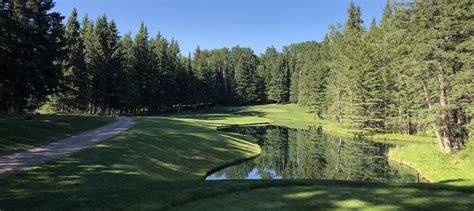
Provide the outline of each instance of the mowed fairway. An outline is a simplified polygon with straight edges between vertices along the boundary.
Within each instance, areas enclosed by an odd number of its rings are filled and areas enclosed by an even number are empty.
[[[215,130],[218,126],[238,124],[270,123],[303,128],[312,125],[312,115],[303,112],[294,105],[266,105],[248,107],[219,109],[215,111],[173,114],[156,117],[136,117],[137,125],[124,134],[68,157],[37,166],[20,173],[0,178],[0,209],[68,209],[72,208],[85,209],[93,208],[158,209],[172,208],[181,209],[199,209],[203,210],[228,208],[241,209],[284,209],[295,208],[311,210],[329,208],[364,208],[375,209],[394,208],[433,209],[458,209],[473,210],[474,188],[466,186],[455,187],[445,184],[381,184],[356,182],[309,180],[258,181],[203,181],[202,179],[210,170],[234,161],[258,155],[261,150],[253,138]]]

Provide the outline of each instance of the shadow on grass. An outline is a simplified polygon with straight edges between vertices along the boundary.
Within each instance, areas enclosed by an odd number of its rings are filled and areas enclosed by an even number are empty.
[[[446,180],[437,182],[436,184],[446,184],[458,182],[469,181],[465,179],[449,179],[451,180]]]
[[[249,144],[250,139],[241,135],[217,131],[211,128],[182,121],[177,118],[162,118],[142,118],[135,128],[120,136],[69,157],[35,167],[18,174],[0,178],[0,209],[84,209],[119,209],[166,209],[170,208],[193,209],[221,209],[225,208],[282,209],[364,208],[427,209],[465,209],[472,210],[474,206],[472,200],[474,191],[472,187],[454,187],[443,184],[405,184],[399,185],[356,182],[309,180],[251,181],[200,181],[208,170],[232,161],[255,155],[255,146]]]
[[[169,208],[186,210],[191,209],[225,209],[229,208],[246,210],[250,209],[257,210],[294,209],[301,210],[353,208],[360,209],[428,209],[441,210],[445,209],[454,210],[472,210],[474,203],[471,199],[474,195],[474,187],[455,187],[443,185],[421,184],[386,184],[327,180],[299,180],[259,181],[210,181],[197,192],[187,202],[171,204]]]
[[[228,108],[208,109],[204,109],[200,111],[196,112],[189,112],[191,111],[184,112],[180,114],[176,114],[164,115],[166,118],[166,116],[170,116],[182,118],[189,118],[201,120],[223,120],[225,119],[233,116],[238,117],[247,117],[251,116],[256,117],[264,117],[265,113],[264,112],[254,111],[249,111],[247,108],[243,107],[230,107]]]
[[[72,134],[76,134],[80,132],[96,128],[115,121],[115,118],[109,117],[87,116],[61,115],[41,115],[30,121],[22,120],[17,118],[5,119],[0,119],[0,156],[5,155],[12,154],[19,151],[23,151],[33,147],[38,146],[59,140],[59,139],[68,137]]]
[[[53,207],[62,208],[77,207],[81,208],[100,207],[127,207],[127,203],[142,199],[151,204],[156,203],[156,197],[168,195],[168,190],[162,188],[163,181],[190,180],[199,180],[210,170],[229,162],[258,154],[259,150],[258,146],[249,142],[251,138],[236,134],[221,132],[208,127],[193,124],[170,118],[143,118],[134,128],[123,135],[94,146],[86,150],[65,158],[40,165],[14,175],[0,177],[0,209],[20,208],[48,208]]]

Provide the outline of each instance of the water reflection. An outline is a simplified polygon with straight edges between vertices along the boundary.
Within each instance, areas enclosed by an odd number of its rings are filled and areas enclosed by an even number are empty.
[[[353,138],[344,138],[332,136],[322,132],[321,128],[306,130],[289,128],[277,126],[251,126],[247,127],[238,127],[226,128],[225,131],[255,136],[262,149],[261,155],[251,160],[218,171],[208,176],[205,180],[240,179],[328,179],[381,182],[417,182],[416,172],[388,161],[387,154],[390,147],[394,147],[393,144],[380,143],[369,141],[362,136],[357,136]]]

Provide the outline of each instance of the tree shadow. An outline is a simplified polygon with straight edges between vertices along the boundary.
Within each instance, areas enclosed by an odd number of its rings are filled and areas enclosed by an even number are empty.
[[[57,207],[61,208],[78,207],[108,207],[125,206],[122,201],[133,200],[144,197],[150,203],[154,202],[148,195],[150,191],[157,196],[168,194],[160,185],[165,181],[175,181],[200,180],[211,169],[216,168],[232,161],[256,155],[258,151],[258,146],[250,142],[251,138],[242,135],[223,132],[204,126],[185,122],[175,118],[146,118],[134,128],[119,136],[91,147],[85,150],[64,158],[39,165],[18,173],[0,178],[0,185],[3,189],[0,193],[0,209],[5,208],[21,209]]]
[[[459,182],[468,181],[465,179],[451,179],[449,180],[445,180],[437,182],[436,184],[446,184],[450,183]]]
[[[473,187],[456,187],[443,185],[421,184],[390,184],[355,182],[330,180],[281,180],[247,181],[237,180],[235,181],[208,181],[209,191],[199,194],[199,197],[191,198],[181,204],[172,204],[170,208],[178,210],[215,208],[224,209],[230,208],[240,210],[286,210],[345,209],[425,209],[441,210],[445,209],[454,210],[472,210],[474,203],[472,199],[474,192]],[[219,189],[222,191],[214,191],[213,186],[226,187]]]
[[[71,156],[30,168],[15,175],[0,178],[0,209],[91,209],[162,209],[173,208],[184,209],[189,208],[216,209],[231,208],[237,205],[245,209],[313,209],[364,208],[397,209],[473,209],[474,187],[455,187],[444,184],[382,184],[374,183],[314,180],[248,181],[244,180],[224,181],[200,181],[209,170],[254,153],[254,148],[249,145],[251,139],[242,135],[218,131],[210,127],[187,122],[179,118],[146,118],[126,134],[94,146]]]
[[[264,117],[265,113],[257,111],[248,111],[248,109],[239,107],[233,107],[229,108],[220,108],[213,110],[215,109],[206,109],[199,111],[195,112],[191,112],[189,111],[178,114],[173,114],[173,117],[184,118],[189,118],[201,120],[223,120],[230,117],[247,117],[251,116],[256,117]],[[164,115],[165,117],[170,115]]]

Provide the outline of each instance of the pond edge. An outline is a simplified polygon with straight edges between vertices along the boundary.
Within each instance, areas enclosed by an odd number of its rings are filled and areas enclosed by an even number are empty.
[[[428,178],[412,165],[408,163],[401,160],[396,159],[392,158],[389,155],[388,158],[389,160],[398,164],[402,166],[404,166],[413,170],[417,172],[418,175],[419,173],[420,178],[424,179],[425,180],[429,183],[432,183],[432,180]]]
[[[261,151],[260,153],[251,157],[240,159],[234,161],[220,166],[212,169],[206,173],[202,180],[206,180],[207,177],[217,172],[232,166],[236,165],[241,164],[248,161],[256,158],[261,155]]]

